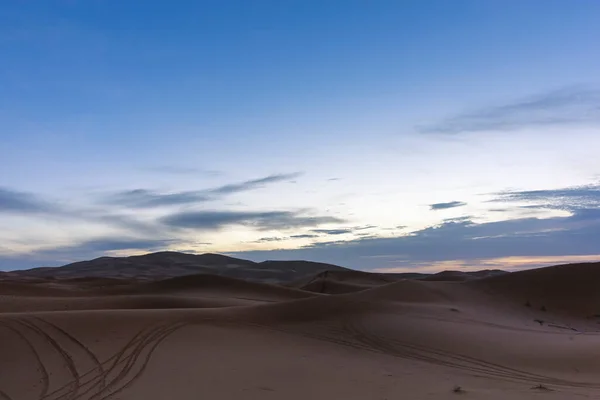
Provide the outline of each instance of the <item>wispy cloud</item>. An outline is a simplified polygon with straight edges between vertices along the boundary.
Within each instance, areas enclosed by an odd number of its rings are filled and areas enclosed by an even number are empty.
[[[119,192],[110,195],[105,201],[109,204],[135,208],[147,208],[173,206],[202,203],[219,199],[232,194],[258,189],[274,183],[292,180],[302,174],[299,173],[293,173],[289,174],[279,174],[242,182],[225,185],[209,189],[194,191],[185,191],[170,193],[162,193],[147,189],[137,189]]]
[[[136,208],[148,208],[166,206],[172,206],[196,203],[206,202],[214,199],[214,197],[203,191],[187,191],[172,193],[160,193],[145,189],[136,189],[128,191],[124,191],[111,195],[107,202],[114,205]]]
[[[54,249],[53,252],[62,252],[72,254],[75,252],[81,252],[85,253],[94,252],[104,253],[102,252],[121,250],[146,250],[150,251],[163,249],[172,244],[178,242],[175,240],[167,240],[145,239],[122,237],[107,237],[103,238],[98,238],[87,241],[71,246]]]
[[[35,195],[30,193],[22,192],[0,187],[0,213],[36,214],[45,213],[57,213],[62,212],[61,208],[56,204],[42,199]]]
[[[224,195],[252,190],[266,186],[264,185],[285,181],[289,181],[299,177],[302,173],[293,173],[289,174],[284,174],[272,175],[257,179],[245,181],[245,182],[230,184],[208,190],[207,192],[211,194]]]
[[[119,228],[125,231],[136,232],[137,234],[154,235],[159,232],[159,228],[155,223],[142,221],[131,216],[115,213],[111,209],[92,207],[81,207],[67,206],[59,202],[43,198],[42,196],[36,194],[12,190],[5,188],[0,188],[0,213],[29,217],[37,217],[42,215],[46,218],[50,218],[58,220],[63,220],[71,223],[76,222],[82,222],[99,224]]]
[[[194,175],[217,176],[222,175],[222,172],[215,170],[208,170],[199,168],[189,167],[185,167],[170,165],[160,165],[156,166],[143,168],[143,170],[154,173],[174,175]]]
[[[452,202],[447,202],[430,204],[429,206],[431,210],[442,210],[460,207],[465,206],[467,203],[460,201],[450,201]]]
[[[364,226],[357,226],[352,228],[353,231],[357,231],[368,230],[373,229],[378,227],[374,225],[366,225]]]
[[[366,225],[364,226],[358,226],[343,228],[321,229],[312,229],[311,232],[316,234],[322,235],[335,235],[350,234],[355,233],[361,231],[370,230],[378,227],[374,225]]]
[[[327,216],[307,216],[300,212],[284,211],[263,211],[259,212],[245,211],[186,211],[172,214],[160,219],[164,225],[175,228],[183,228],[197,230],[217,230],[226,226],[237,225],[241,225],[250,227],[260,230],[269,230],[314,227],[325,224],[341,223],[346,222],[339,218]]]
[[[312,232],[320,234],[333,235],[339,235],[344,234],[351,233],[354,231],[351,229],[313,229]]]
[[[588,185],[546,190],[514,191],[506,191],[495,194],[496,198],[492,200],[493,202],[510,203],[520,202],[529,204],[522,207],[535,208],[555,209],[571,211],[598,208],[600,205],[600,184],[592,184]]]
[[[319,236],[320,235],[312,234],[299,234],[297,235],[291,235],[290,238],[295,239],[303,239],[318,238]]]
[[[253,242],[256,243],[264,243],[277,242],[286,240],[286,238],[284,237],[263,237]]]
[[[422,133],[447,134],[455,134],[465,132],[494,131],[506,131],[535,126],[544,126],[589,123],[600,124],[600,89],[584,86],[576,86],[553,91],[511,103],[482,109],[448,118],[439,122],[416,128]]]

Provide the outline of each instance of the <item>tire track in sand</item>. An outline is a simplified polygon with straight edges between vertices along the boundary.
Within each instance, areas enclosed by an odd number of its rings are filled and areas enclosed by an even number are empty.
[[[165,325],[161,325],[152,329],[140,339],[138,344],[134,347],[132,349],[131,353],[125,357],[116,359],[109,373],[114,371],[118,373],[108,382],[103,391],[99,392],[88,399],[91,400],[108,397],[106,395],[107,391],[111,393],[115,390],[119,388],[119,384],[123,381],[134,366],[137,360],[142,353],[165,328]],[[124,364],[121,369],[116,368],[122,364]]]
[[[341,320],[341,327],[337,328],[322,326],[327,330],[321,331],[313,329],[309,331],[302,331],[299,326],[271,326],[258,323],[242,323],[243,325],[255,327],[327,342],[358,350],[429,363],[495,377],[500,379],[532,383],[542,383],[565,387],[596,389],[600,389],[600,383],[573,381],[529,372],[493,363],[480,359],[386,337],[376,334],[361,324],[350,319]]]
[[[52,398],[59,399],[77,399],[81,398],[92,390],[99,384],[105,381],[106,376],[115,368],[119,365],[127,361],[130,357],[135,355],[135,351],[126,357],[123,357],[126,352],[139,341],[144,341],[158,329],[162,326],[152,329],[142,336],[146,328],[137,333],[122,349],[107,360],[100,364],[102,373],[98,373],[99,370],[97,366],[91,370],[82,375],[75,372],[72,380],[49,393],[50,381],[48,371],[39,353],[31,340],[21,330],[28,332],[33,332],[36,336],[40,336],[56,350],[62,356],[64,361],[69,363],[71,372],[76,371],[75,366],[70,355],[51,337],[38,326],[29,321],[16,318],[11,318],[4,321],[0,320],[0,326],[4,327],[17,335],[27,346],[31,351],[35,358],[38,365],[38,369],[42,374],[43,387],[39,395],[40,400]],[[91,382],[95,383],[83,393],[78,393],[81,386],[86,385]],[[80,378],[91,375],[95,372],[97,373],[85,382],[81,382]],[[114,361],[110,369],[105,371],[104,364],[109,364],[114,358]],[[6,399],[12,400],[4,391],[2,395]],[[65,334],[71,337],[73,336],[64,331]],[[66,389],[66,393],[60,394]],[[50,324],[47,320],[43,322]]]
[[[39,317],[32,317],[32,318],[50,327],[73,343],[85,353],[95,366],[89,373],[91,373],[97,370],[99,375],[100,376],[104,377],[104,368],[102,364],[94,353],[90,349],[77,339],[66,331],[57,325]],[[101,390],[105,385],[105,379],[101,378],[92,388],[92,389],[97,386],[100,386]]]
[[[124,372],[119,380],[120,386],[116,388],[109,393],[102,397],[93,396],[88,400],[105,400],[121,392],[129,387],[137,381],[144,373],[150,361],[153,354],[161,343],[168,338],[171,334],[187,325],[186,323],[181,323],[174,326],[170,325],[167,329],[157,333],[157,335],[148,342],[141,351],[136,354],[133,361],[125,373]],[[137,372],[128,380],[125,379],[137,361],[143,350],[149,347],[149,349]]]
[[[187,324],[170,322],[160,325],[142,329],[120,350],[108,359],[103,362],[103,366],[111,365],[110,367],[104,370],[103,374],[97,374],[84,381],[80,382],[82,387],[91,383],[92,385],[84,391],[81,391],[73,397],[70,392],[59,394],[64,389],[69,387],[71,383],[68,383],[61,388],[47,395],[46,398],[58,394],[59,395],[52,400],[61,400],[66,399],[75,400],[84,399],[89,400],[106,399],[112,396],[128,387],[142,375],[148,364],[153,352],[157,349],[161,342],[167,338],[170,334]],[[96,393],[92,394],[90,393],[97,384],[99,380],[108,380],[103,388]],[[148,347],[150,349],[147,353],[141,365],[136,362]],[[127,378],[130,372],[137,369],[137,371],[129,380]],[[84,377],[91,375],[96,369],[81,376]],[[108,381],[110,375],[115,373],[118,374]]]
[[[72,397],[76,394],[80,386],[79,374],[72,357],[55,339],[33,322],[24,318],[15,318],[12,320],[24,327],[28,328],[38,334],[42,338],[62,357],[64,365],[66,366],[73,378],[72,383],[73,388],[70,393],[73,393]]]
[[[40,399],[46,396],[48,392],[50,384],[49,374],[43,362],[39,353],[31,341],[27,337],[26,335],[16,328],[10,325],[10,322],[0,320],[0,326],[2,326],[16,334],[27,346],[33,355],[36,360],[37,369],[43,377],[41,377],[42,387],[39,396]],[[7,320],[12,322],[12,319]],[[3,392],[6,397],[6,393]]]
[[[360,342],[384,354],[388,354],[397,357],[418,360],[430,363],[464,370],[479,373],[504,379],[551,384],[559,386],[600,389],[600,384],[595,383],[571,381],[533,373],[485,361],[481,359],[449,352],[442,350],[419,345],[377,335],[362,325],[355,322],[347,321],[344,326],[353,337]]]
[[[154,329],[150,326],[140,330],[118,351],[110,357],[101,363],[105,367],[112,362],[109,368],[104,370],[102,375],[97,374],[93,375],[96,369],[87,372],[81,375],[81,378],[87,378],[87,380],[81,382],[83,387],[84,386],[92,383],[92,386],[80,393],[75,397],[76,399],[81,398],[92,390],[100,380],[105,380],[108,375],[116,368],[125,353],[140,340],[141,340]],[[39,400],[45,400],[53,397],[57,400],[66,398],[64,397],[70,393],[58,394],[65,389],[68,389],[72,384],[72,382],[67,382],[66,384],[51,392]],[[53,396],[58,395],[58,398]],[[147,333],[144,331],[150,331]]]

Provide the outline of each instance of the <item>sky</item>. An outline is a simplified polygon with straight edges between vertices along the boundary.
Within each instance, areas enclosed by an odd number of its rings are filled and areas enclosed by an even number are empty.
[[[0,9],[0,270],[60,265],[101,256],[120,256],[167,250],[197,253],[216,252],[253,260],[306,259],[373,271],[423,271],[489,268],[517,269],[557,263],[600,260],[600,53],[600,2],[593,0],[391,0],[261,0],[147,1],[56,0],[41,2],[8,1]]]

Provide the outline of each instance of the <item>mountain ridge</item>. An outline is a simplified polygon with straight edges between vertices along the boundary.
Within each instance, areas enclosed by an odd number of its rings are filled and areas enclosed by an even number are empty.
[[[272,260],[257,262],[213,253],[195,254],[167,251],[139,255],[120,257],[103,256],[91,260],[79,261],[57,267],[41,267],[24,270],[17,270],[0,273],[0,279],[34,279],[38,278],[55,279],[66,279],[94,277],[99,278],[109,278],[159,280],[189,275],[204,274],[211,274],[256,281],[277,283],[289,281],[328,270],[336,270],[345,271],[350,269],[336,265],[309,261],[297,260],[282,261]]]

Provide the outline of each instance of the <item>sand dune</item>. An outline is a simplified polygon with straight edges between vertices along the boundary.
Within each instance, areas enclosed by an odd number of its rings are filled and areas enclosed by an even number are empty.
[[[34,283],[12,282],[0,282],[0,312],[50,311],[73,310],[194,308],[210,308],[283,301],[316,296],[317,294],[292,288],[207,274],[199,274],[150,282],[119,279],[97,278],[81,278],[43,281]]]
[[[600,282],[600,263],[586,263],[582,264],[563,265],[517,272],[483,279],[472,283],[473,285],[493,291],[496,295],[501,296],[521,304],[527,304],[534,308],[542,308],[557,313],[565,313],[585,317],[600,316],[600,291],[598,291],[598,282]]]
[[[546,399],[598,398],[600,393],[600,327],[591,313],[598,303],[594,283],[600,272],[600,265],[588,264],[547,268],[473,280],[408,280],[346,271],[320,274],[286,287],[205,274],[161,280],[89,278],[40,280],[27,283],[12,280],[0,283],[0,400],[195,399],[392,399],[401,398]],[[320,279],[328,285],[352,286],[355,290],[333,295],[302,290]]]
[[[422,278],[422,280],[429,281],[465,281],[477,279],[477,277],[471,275],[465,272],[459,271],[444,271],[439,273],[438,273]]]
[[[241,294],[254,295],[261,299],[267,299],[282,300],[309,297],[315,295],[298,289],[263,283],[245,281],[240,279],[231,278],[215,275],[203,274],[172,278],[160,281],[138,285],[135,289],[140,291],[156,293],[167,292],[178,292],[188,294],[198,291],[223,293],[225,291],[231,291],[232,294]]]
[[[289,285],[308,291],[319,293],[338,294],[354,292],[368,289],[372,287],[382,285],[397,280],[383,274],[360,272],[362,271],[337,271],[326,270],[315,275],[294,282]]]

